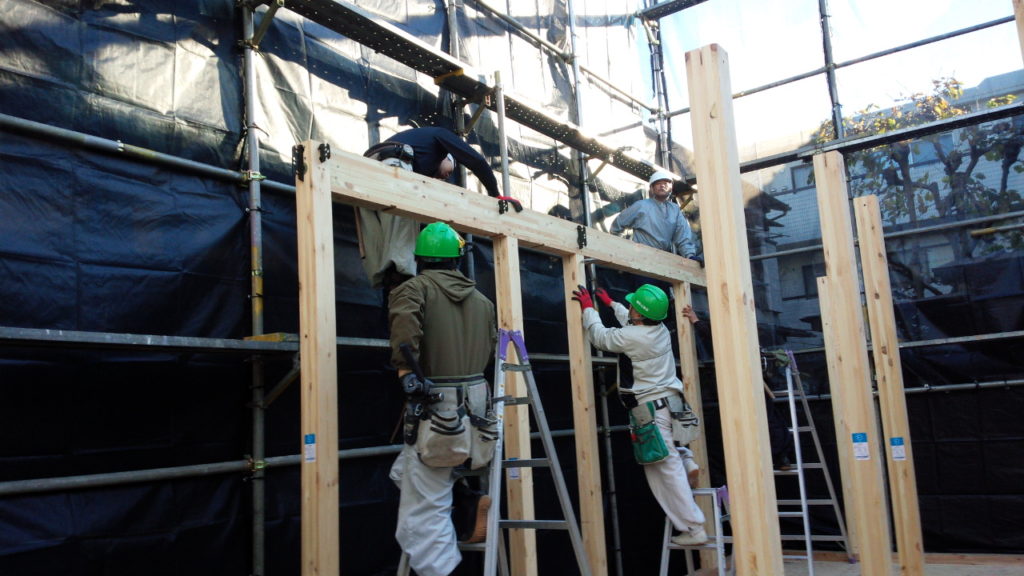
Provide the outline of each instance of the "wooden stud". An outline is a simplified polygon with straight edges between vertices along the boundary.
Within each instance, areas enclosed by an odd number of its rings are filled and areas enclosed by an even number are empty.
[[[701,422],[702,434],[688,446],[693,453],[694,459],[700,467],[697,486],[710,487],[710,479],[706,435],[702,431],[705,427],[702,406],[702,397],[694,326],[681,311],[687,306],[692,306],[692,290],[690,284],[678,281],[672,286],[675,297],[675,320],[678,338],[680,371],[683,381],[685,398]],[[700,549],[701,567],[709,569],[717,567],[717,555],[714,550]],[[701,498],[696,500],[707,519],[713,518],[713,504],[708,498]]]
[[[591,348],[582,324],[582,313],[577,302],[572,299],[572,292],[579,285],[586,285],[583,257],[577,254],[563,257],[563,277],[568,334],[569,365],[573,397],[573,405],[580,516],[579,521],[585,549],[593,576],[604,576],[608,573],[603,506],[603,497],[599,450]]]
[[[494,262],[498,323],[500,329],[523,331],[523,315],[519,265],[519,246],[517,238],[501,236],[493,239]],[[530,429],[530,408],[526,405],[506,405],[504,421],[504,442],[505,458],[531,459]],[[506,489],[508,517],[516,519],[535,519],[532,467],[506,469]],[[510,529],[509,534],[509,556],[513,574],[532,576],[537,574],[536,531],[532,529]],[[525,381],[519,373],[510,370],[506,377],[506,394],[515,397],[525,397],[527,393]],[[521,361],[513,353],[508,360],[515,362]]]
[[[307,169],[303,179],[296,179],[296,207],[298,246],[300,359],[301,379],[301,572],[304,576],[339,575],[338,415],[334,245],[329,168],[320,161],[316,143],[306,141],[304,145],[303,161]]]
[[[838,151],[813,156],[826,269],[828,307],[822,307],[822,315],[832,318],[834,342],[826,342],[830,385],[838,437],[849,442],[850,449],[842,449],[838,458],[847,460],[843,482],[848,524],[856,527],[863,574],[887,574],[890,569],[890,534],[882,471],[877,418],[875,414],[867,352],[851,220],[843,157]]]
[[[880,208],[877,195],[857,197],[854,203],[874,362],[882,423],[884,432],[890,487],[889,495],[892,502],[896,541],[902,576],[924,576],[924,561],[917,488],[896,326]]]
[[[1019,43],[1023,59],[1024,57],[1024,0],[1012,0],[1013,7]]]
[[[734,560],[738,574],[783,574],[781,540],[768,432],[745,220],[726,54],[718,45],[710,45],[686,53],[697,176],[701,184],[701,205],[709,301],[719,397],[728,400],[720,405],[727,476],[731,503],[733,532],[736,544]]]

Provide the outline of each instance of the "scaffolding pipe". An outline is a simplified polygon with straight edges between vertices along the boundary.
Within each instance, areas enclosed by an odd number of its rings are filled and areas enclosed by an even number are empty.
[[[843,124],[841,107],[839,99],[831,39],[831,30],[828,11],[827,0],[819,0],[818,2],[823,49],[823,53],[825,61],[825,72],[832,112],[832,119],[834,126],[834,139],[840,139],[845,137],[845,128]]]
[[[907,236],[911,236],[972,226],[993,221],[1004,220],[1019,217],[1024,217],[1024,210],[974,218],[931,226],[885,233],[882,237],[887,240],[895,239]],[[824,248],[820,243],[809,246],[770,253],[758,254],[750,257],[751,261],[763,260],[809,252],[820,251]],[[994,230],[1015,228],[1017,226],[1004,226]]]
[[[245,6],[241,7],[244,43],[243,58],[243,75],[245,136],[248,172],[248,187],[249,195],[247,211],[249,222],[250,260],[250,288],[251,334],[258,337],[264,333],[262,212],[261,197],[258,127],[255,122],[256,104],[255,100],[256,84],[255,48],[266,31],[275,13],[283,4],[283,0],[277,0],[264,15],[258,30],[254,31],[254,9]],[[262,356],[256,355],[252,357],[251,408],[251,467],[250,478],[252,513],[251,531],[252,541],[251,559],[253,576],[263,576],[265,569],[265,541],[266,493],[264,464],[265,452],[264,364]]]

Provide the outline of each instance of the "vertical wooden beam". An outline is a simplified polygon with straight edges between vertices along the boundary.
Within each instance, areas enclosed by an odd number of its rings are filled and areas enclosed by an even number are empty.
[[[516,238],[496,235],[493,239],[493,244],[498,323],[499,328],[522,331],[524,326],[521,287],[519,272],[519,244]],[[529,405],[505,405],[504,436],[505,458],[529,459],[531,455]],[[535,519],[532,469],[528,467],[507,469],[506,476],[508,517],[514,519]],[[515,576],[535,576],[537,572],[536,531],[532,529],[512,529],[509,534],[511,570]],[[506,378],[506,394],[517,397],[525,397],[527,393],[525,382],[520,374],[510,370]],[[519,358],[509,359],[518,362]]]
[[[580,527],[591,572],[594,576],[606,576],[608,571],[604,523],[602,481],[601,477],[591,350],[587,337],[582,327],[582,314],[578,303],[572,300],[572,291],[579,285],[587,285],[582,254],[563,256],[563,277],[567,323],[570,376],[573,394],[573,410],[579,495]]]
[[[1023,59],[1024,57],[1024,0],[1012,0],[1017,30],[1019,43]]]
[[[320,160],[316,142],[305,141],[303,155],[304,175],[296,179],[296,204],[298,249],[302,459],[301,468],[301,573],[305,576],[337,576],[339,569],[338,416],[335,293],[335,271],[330,170]]]
[[[735,562],[739,574],[783,574],[781,542],[760,364],[760,355],[737,149],[736,145],[727,57],[724,50],[714,44],[685,53],[691,106],[697,177],[700,182],[707,283],[716,362],[716,377],[719,397],[729,401],[720,403],[726,467],[731,502],[733,532],[736,541]]]
[[[692,290],[689,282],[673,282],[673,289],[675,300],[675,319],[679,349],[680,372],[683,380],[684,392],[686,399],[704,427],[704,420],[702,408],[702,395],[700,383],[695,331],[692,325],[681,311],[687,306],[692,306]],[[706,442],[706,436],[703,432],[698,439],[689,445],[695,460],[700,466],[698,486],[705,487],[710,486],[710,480]],[[701,567],[710,569],[717,567],[717,555],[714,550],[700,549]],[[713,504],[708,498],[701,498],[696,501],[707,519],[713,518]]]
[[[843,480],[848,524],[856,526],[863,574],[888,574],[891,566],[890,534],[880,456],[878,452],[878,427],[874,405],[868,360],[852,227],[843,159],[839,151],[814,155],[814,166],[826,268],[828,309],[823,308],[822,315],[830,315],[834,326],[835,343],[827,346],[830,385],[838,437],[850,442],[851,450],[842,450],[838,457],[847,461]]]
[[[897,545],[902,576],[924,576],[924,562],[917,489],[898,341],[880,208],[877,195],[855,198],[854,203],[874,362],[882,423],[888,449],[886,453]]]

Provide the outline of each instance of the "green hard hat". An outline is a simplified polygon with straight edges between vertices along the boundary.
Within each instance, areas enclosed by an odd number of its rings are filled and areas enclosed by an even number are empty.
[[[415,248],[414,255],[418,257],[429,258],[457,258],[463,255],[463,250],[465,242],[459,234],[447,224],[442,222],[435,222],[425,227],[418,235]]]
[[[648,284],[643,284],[634,292],[626,295],[625,300],[642,315],[651,320],[659,321],[666,318],[669,304],[667,295],[661,288]]]

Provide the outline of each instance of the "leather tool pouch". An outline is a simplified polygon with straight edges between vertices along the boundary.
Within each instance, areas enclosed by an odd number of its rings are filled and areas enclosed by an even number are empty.
[[[416,441],[416,449],[422,462],[430,467],[452,467],[460,465],[469,458],[472,439],[469,426],[469,417],[465,409],[458,401],[458,394],[446,394],[444,400],[431,405],[427,411],[424,420],[420,423]]]

